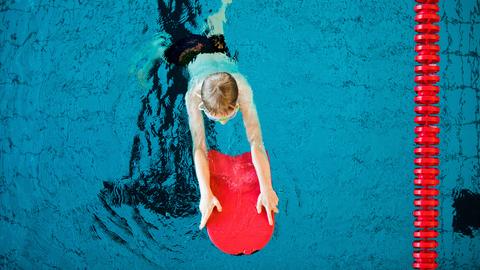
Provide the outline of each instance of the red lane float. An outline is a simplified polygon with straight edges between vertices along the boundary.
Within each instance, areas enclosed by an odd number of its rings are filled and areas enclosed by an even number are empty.
[[[419,65],[415,66],[415,73],[414,82],[417,84],[414,89],[417,94],[413,101],[417,104],[414,109],[416,115],[413,121],[419,125],[414,128],[416,136],[414,141],[417,146],[414,150],[414,164],[418,167],[414,168],[415,180],[414,196],[418,197],[414,201],[415,210],[412,214],[415,218],[414,227],[418,229],[414,232],[413,253],[414,262],[411,267],[422,270],[435,269],[439,266],[435,260],[438,255],[435,250],[438,246],[438,242],[434,239],[438,237],[437,229],[439,212],[436,208],[439,204],[438,198],[439,191],[436,187],[439,183],[437,177],[439,173],[438,167],[439,163],[439,148],[435,146],[440,142],[438,135],[440,130],[437,125],[440,121],[439,113],[441,109],[436,105],[439,101],[439,86],[434,85],[440,81],[440,77],[436,74],[441,69],[437,64],[440,60],[439,52],[440,48],[436,43],[440,38],[439,33],[440,27],[434,23],[440,22],[438,0],[416,0],[419,4],[415,5],[414,10],[416,14],[414,19],[418,24],[413,28],[417,34],[413,37],[416,44],[415,49],[416,55],[415,60]]]

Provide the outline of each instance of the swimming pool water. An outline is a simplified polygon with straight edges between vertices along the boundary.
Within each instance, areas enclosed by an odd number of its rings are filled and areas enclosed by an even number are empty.
[[[270,155],[273,185],[280,200],[274,235],[266,248],[252,255],[236,257],[223,254],[210,243],[206,231],[199,231],[198,190],[192,165],[190,136],[183,98],[188,78],[181,68],[154,64],[149,79],[141,84],[135,72],[144,62],[156,34],[163,32],[177,36],[204,31],[206,17],[220,6],[220,1],[174,1],[169,5],[160,1],[2,1],[1,10],[0,165],[0,265],[2,269],[331,269],[408,269],[412,264],[413,218],[413,134],[414,1],[271,1],[236,0],[227,8],[226,41],[252,86],[266,147]],[[478,227],[465,225],[465,229],[458,229],[455,201],[463,189],[477,195],[480,191],[480,178],[479,1],[440,1],[441,145],[439,269],[479,269],[480,245]],[[237,117],[224,126],[207,122],[208,145],[232,155],[249,151],[242,120]]]

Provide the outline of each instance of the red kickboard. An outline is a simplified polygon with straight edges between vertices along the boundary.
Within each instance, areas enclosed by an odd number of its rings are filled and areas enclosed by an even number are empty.
[[[268,224],[268,219],[265,208],[263,206],[261,214],[257,214],[256,204],[260,191],[257,175],[251,157],[251,153],[247,152],[236,156],[230,156],[219,152],[215,150],[210,150],[208,154],[210,174],[210,187],[222,206],[222,212],[218,212],[215,207],[209,218],[206,226],[209,237],[213,244],[222,251],[228,254],[235,255],[249,255],[263,248],[269,241],[273,233],[275,222],[272,226]],[[272,217],[274,222],[274,213],[272,210]]]

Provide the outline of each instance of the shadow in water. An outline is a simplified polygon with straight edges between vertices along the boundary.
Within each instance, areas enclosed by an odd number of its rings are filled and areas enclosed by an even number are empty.
[[[463,189],[459,190],[458,189],[453,191],[453,197],[454,201],[452,205],[454,209],[454,214],[453,218],[452,225],[454,231],[468,237],[473,238],[474,236],[474,230],[480,230],[480,194],[471,191],[467,189]]]

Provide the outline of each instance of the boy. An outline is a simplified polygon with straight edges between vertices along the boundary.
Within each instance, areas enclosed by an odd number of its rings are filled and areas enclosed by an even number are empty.
[[[278,214],[278,198],[272,187],[269,161],[265,151],[259,122],[251,88],[245,77],[239,72],[236,64],[231,58],[223,37],[223,22],[225,22],[225,9],[232,0],[222,0],[222,6],[218,12],[209,16],[207,20],[210,28],[209,36],[197,35],[191,35],[173,43],[163,51],[163,57],[170,63],[187,66],[190,78],[185,99],[189,120],[189,125],[193,143],[193,154],[196,174],[199,184],[201,196],[199,208],[202,215],[199,230],[203,229],[215,206],[220,213],[222,209],[221,203],[215,196],[210,188],[210,178],[207,149],[202,111],[210,120],[217,121],[224,125],[241,111],[251,149],[252,160],[259,180],[260,191],[256,207],[259,214],[262,210],[262,206],[266,208],[269,224],[273,225],[271,210]]]

